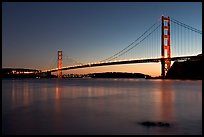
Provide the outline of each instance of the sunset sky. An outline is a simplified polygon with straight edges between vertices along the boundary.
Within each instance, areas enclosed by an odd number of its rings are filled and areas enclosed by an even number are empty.
[[[202,2],[156,2],[152,3],[148,2],[105,2],[101,3],[87,2],[76,3],[66,2],[67,3],[59,2],[31,2],[27,3],[23,2],[2,2],[2,67],[42,69],[40,70],[49,69],[54,65],[56,65],[57,53],[58,50],[62,50],[64,55],[68,56],[82,63],[96,62],[104,59],[118,52],[126,47],[136,39],[152,25],[163,15],[171,17],[187,24],[199,30],[202,30]],[[145,64],[136,64],[98,67],[81,69],[75,70],[63,71],[63,73],[83,73],[106,72],[138,72],[148,74],[154,76],[161,75],[160,63],[149,63]],[[63,66],[66,65],[66,60],[63,60]],[[195,51],[197,49],[191,49]]]

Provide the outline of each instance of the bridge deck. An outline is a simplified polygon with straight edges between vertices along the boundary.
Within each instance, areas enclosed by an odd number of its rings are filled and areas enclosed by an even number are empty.
[[[168,58],[163,58],[147,59],[141,59],[131,60],[117,61],[107,62],[91,63],[81,65],[71,66],[65,67],[63,67],[59,70],[68,70],[81,68],[92,67],[102,66],[115,65],[127,64],[142,63],[158,62],[159,62],[163,59],[172,60],[170,61],[182,60],[197,59],[201,57],[198,56],[184,56],[180,57],[176,57]],[[58,71],[58,68],[54,68],[56,69],[46,70],[43,72],[53,72]]]

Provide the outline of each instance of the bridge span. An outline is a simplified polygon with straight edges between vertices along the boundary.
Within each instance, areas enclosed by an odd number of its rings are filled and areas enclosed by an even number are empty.
[[[59,68],[52,69],[50,70],[45,70],[41,72],[55,72],[59,70],[69,70],[82,68],[95,67],[101,66],[118,65],[127,64],[144,63],[155,63],[160,62],[164,60],[166,61],[166,60],[170,61],[187,60],[194,60],[199,59],[199,56],[184,56],[180,57],[176,57],[166,58],[161,58],[147,59],[143,59],[127,60],[115,61],[107,62],[103,62],[91,63],[78,65],[70,66]]]

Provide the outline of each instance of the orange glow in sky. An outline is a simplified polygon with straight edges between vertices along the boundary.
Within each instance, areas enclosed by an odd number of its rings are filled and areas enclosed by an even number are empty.
[[[160,72],[161,67],[160,63],[143,63],[139,64],[139,63],[137,64],[132,64],[120,65],[104,66],[99,67],[83,68],[74,70],[70,70],[62,71],[63,74],[85,74],[92,73],[109,72],[120,72],[137,73],[141,73],[153,76],[157,76],[161,75],[161,70]],[[55,74],[54,72],[53,74]]]

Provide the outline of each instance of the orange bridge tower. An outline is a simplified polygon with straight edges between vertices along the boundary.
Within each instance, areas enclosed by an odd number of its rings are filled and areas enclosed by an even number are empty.
[[[62,70],[59,70],[60,69],[62,68],[62,50],[59,50],[58,52],[58,78],[62,78]]]
[[[165,78],[167,71],[170,69],[171,65],[171,60],[166,59],[169,58],[171,58],[170,42],[170,19],[169,17],[167,18],[163,16],[162,17],[162,27],[161,31],[162,29],[161,44],[161,59],[162,57],[161,64],[161,74],[162,78]]]

